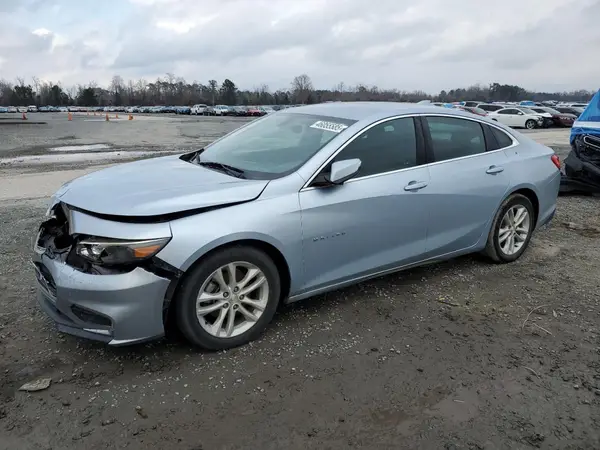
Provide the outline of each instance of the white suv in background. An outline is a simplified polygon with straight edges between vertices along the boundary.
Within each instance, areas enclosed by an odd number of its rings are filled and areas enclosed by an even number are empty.
[[[214,115],[226,115],[229,111],[229,110],[228,106],[224,105],[217,105],[213,107],[213,111]]]
[[[204,115],[206,111],[207,107],[207,105],[205,104],[197,104],[192,106],[190,114],[195,115]]]

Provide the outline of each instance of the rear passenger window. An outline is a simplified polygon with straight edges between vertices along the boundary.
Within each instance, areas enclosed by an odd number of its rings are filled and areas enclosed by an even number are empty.
[[[513,143],[512,139],[504,132],[494,127],[490,127],[495,138],[499,145],[499,149],[507,147],[512,145]]]
[[[449,117],[427,117],[426,119],[430,133],[434,158],[436,162],[478,154],[486,152],[486,145],[482,127],[478,122],[469,120]]]

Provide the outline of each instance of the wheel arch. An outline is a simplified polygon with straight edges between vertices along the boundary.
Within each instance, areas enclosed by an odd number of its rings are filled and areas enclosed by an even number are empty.
[[[485,228],[485,230],[481,235],[475,247],[483,247],[486,241],[495,217],[500,207],[511,195],[518,194],[524,195],[526,197],[531,201],[534,208],[534,222],[537,227],[537,222],[539,215],[540,204],[538,195],[533,185],[523,184],[510,188],[500,200],[497,205]]]
[[[519,194],[524,196],[530,200],[534,208],[534,222],[536,225],[539,217],[540,211],[540,203],[538,195],[533,186],[527,185],[521,185],[523,186],[518,186],[511,190],[506,197],[502,200],[501,204],[509,197],[515,194]]]
[[[272,259],[276,266],[280,276],[281,288],[281,298],[286,298],[289,294],[291,286],[291,272],[290,265],[282,249],[282,245],[268,236],[262,235],[233,235],[222,238],[203,247],[196,252],[182,265],[181,270],[183,274],[178,281],[178,285],[181,284],[181,280],[204,260],[209,256],[225,248],[236,246],[247,246],[259,249],[265,253]]]

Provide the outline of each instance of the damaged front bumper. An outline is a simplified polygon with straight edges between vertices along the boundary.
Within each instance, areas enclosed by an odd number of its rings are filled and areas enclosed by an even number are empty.
[[[72,236],[84,229],[98,232],[101,228],[109,235],[112,227],[117,227],[125,234],[143,234],[152,225],[102,223],[106,222],[72,210],[59,203],[60,212],[53,217],[51,226],[44,226],[49,220],[43,223],[35,240],[32,261],[38,285],[38,302],[41,308],[56,324],[59,330],[66,333],[115,345],[126,345],[163,337],[166,310],[178,276],[177,271],[169,271],[165,264],[148,261],[143,265],[125,270],[100,270],[73,263]]]
[[[572,150],[564,161],[564,173],[561,179],[560,193],[585,194],[600,194],[600,137],[589,135],[580,135],[572,142]]]
[[[127,274],[109,275],[93,275],[82,273],[61,262],[51,259],[44,255],[39,255],[33,258],[38,283],[38,302],[42,310],[55,321],[59,331],[90,339],[102,341],[112,345],[124,345],[158,338],[164,335],[163,306],[170,281],[139,268]]]

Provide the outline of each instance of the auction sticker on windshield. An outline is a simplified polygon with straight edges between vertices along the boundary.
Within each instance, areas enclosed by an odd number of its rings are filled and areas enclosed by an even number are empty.
[[[309,126],[312,128],[319,129],[329,131],[336,133],[340,133],[349,126],[340,123],[325,121],[318,121],[313,124]]]

